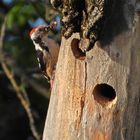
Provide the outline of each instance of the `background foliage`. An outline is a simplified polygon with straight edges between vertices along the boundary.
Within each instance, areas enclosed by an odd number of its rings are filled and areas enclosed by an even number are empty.
[[[3,22],[6,16],[6,26],[5,35],[3,43],[3,49],[7,56],[9,56],[14,61],[16,65],[8,65],[9,68],[12,72],[16,81],[24,91],[26,91],[31,103],[31,108],[36,127],[38,132],[42,135],[45,120],[48,104],[50,93],[50,89],[49,84],[45,78],[43,77],[38,68],[38,63],[36,59],[36,56],[33,44],[29,37],[29,33],[32,28],[38,25],[43,24],[47,24],[53,20],[57,20],[58,24],[56,32],[50,34],[50,36],[56,37],[57,39],[59,38],[60,24],[59,25],[60,18],[59,13],[53,9],[50,5],[48,1],[43,0],[37,1],[39,0],[0,0],[0,29],[1,29]],[[29,121],[26,113],[19,101],[11,84],[0,65],[0,131],[0,140],[31,140],[35,139],[32,134],[31,129],[30,131]]]

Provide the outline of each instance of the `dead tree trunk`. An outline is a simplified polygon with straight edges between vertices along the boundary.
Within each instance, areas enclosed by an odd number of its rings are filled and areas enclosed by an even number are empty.
[[[58,2],[52,4],[55,6],[60,6],[62,11],[64,25],[63,36],[68,37],[68,39],[62,37],[62,41],[56,73],[54,86],[51,95],[50,103],[44,131],[43,140],[140,140],[140,122],[139,118],[140,114],[140,41],[140,18],[136,4],[130,0],[124,2],[120,0],[112,3],[102,2],[103,9],[100,13],[100,17],[95,19],[94,10],[99,11],[95,4],[92,0],[83,1],[82,9],[75,6],[76,4],[68,2],[64,0],[62,4],[59,0],[51,0]],[[90,25],[92,20],[94,24]],[[75,17],[70,17],[75,14]],[[77,19],[78,23],[75,23]],[[80,33],[73,33],[78,32]]]

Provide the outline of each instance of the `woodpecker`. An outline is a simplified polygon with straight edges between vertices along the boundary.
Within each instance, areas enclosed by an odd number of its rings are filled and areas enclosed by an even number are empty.
[[[41,25],[36,27],[31,30],[30,35],[31,40],[32,40],[35,47],[36,52],[37,56],[37,59],[39,63],[39,67],[44,75],[50,82],[51,87],[52,89],[54,79],[56,64],[58,59],[59,49],[59,45],[55,40],[48,37],[48,34],[50,30],[53,30],[56,25],[56,22],[54,22],[49,25]]]

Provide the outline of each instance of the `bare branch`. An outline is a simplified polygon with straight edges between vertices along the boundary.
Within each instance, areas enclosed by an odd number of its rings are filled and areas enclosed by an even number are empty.
[[[19,77],[24,81],[26,81],[26,83],[30,85],[33,89],[39,93],[44,97],[49,99],[50,95],[49,96],[50,91],[39,83],[39,82],[36,81],[35,78],[34,78],[31,76],[25,71],[17,65],[15,61],[10,55],[5,52],[3,51],[5,50],[1,50],[0,53],[0,61],[5,63],[10,66],[11,66],[16,75]]]
[[[16,92],[16,94],[21,103],[21,104],[25,110],[27,114],[29,120],[30,126],[30,128],[34,137],[37,139],[35,140],[40,140],[40,136],[36,129],[34,122],[34,120],[30,107],[30,102],[26,92],[19,86],[14,78],[13,74],[12,73],[9,69],[6,63],[0,59],[2,67],[7,77],[11,83],[13,87]],[[1,29],[0,40],[0,52],[2,52],[3,48],[4,39],[6,26],[6,17],[5,19]]]
[[[31,112],[30,105],[30,103],[27,95],[17,84],[12,74],[5,63],[3,61],[1,64],[4,71],[7,76],[7,77],[10,81],[13,87],[16,92],[16,94],[25,110],[28,116],[30,125],[30,128],[33,134],[33,136],[37,139],[35,140],[40,140],[40,136],[37,131],[35,126],[33,116]]]

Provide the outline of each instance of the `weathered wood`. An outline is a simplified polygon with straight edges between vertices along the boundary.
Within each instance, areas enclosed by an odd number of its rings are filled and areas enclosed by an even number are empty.
[[[140,19],[139,15],[136,15],[135,18],[136,19],[132,29],[128,31],[118,34],[110,44],[101,43],[97,41],[92,50],[86,53],[86,57],[85,60],[80,60],[75,58],[72,52],[71,45],[72,40],[76,38],[80,38],[78,34],[73,34],[72,37],[67,40],[64,38],[62,38],[61,46],[54,85],[51,96],[49,108],[46,122],[44,130],[43,140],[140,140],[140,134],[137,132],[140,132],[139,118],[140,111],[139,107],[140,103]]]

